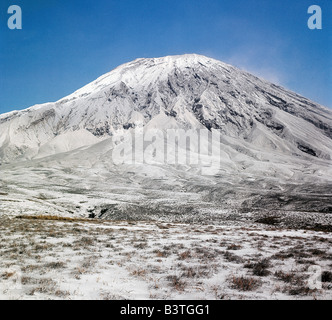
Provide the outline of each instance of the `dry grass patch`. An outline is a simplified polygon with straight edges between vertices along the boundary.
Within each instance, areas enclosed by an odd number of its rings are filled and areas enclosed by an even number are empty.
[[[292,284],[295,285],[302,285],[303,283],[303,276],[298,275],[296,271],[284,272],[280,270],[275,272],[274,275],[276,278],[286,283]]]
[[[4,272],[1,276],[1,278],[8,279],[14,276],[16,273],[15,271],[8,271]]]
[[[130,274],[134,276],[140,277],[144,277],[146,274],[146,270],[144,269],[136,269],[130,272]]]
[[[228,250],[235,250],[233,251],[237,250],[240,250],[242,248],[241,245],[232,244],[228,246],[227,249]]]
[[[181,279],[182,278],[176,275],[168,275],[166,279],[168,280],[172,288],[173,288],[178,291],[182,292],[186,288],[187,284],[185,281]]]
[[[228,251],[227,251],[223,253],[223,255],[226,261],[236,263],[238,264],[243,263],[243,258],[241,258],[241,257],[234,254]]]
[[[263,277],[267,276],[271,273],[270,272],[268,269],[270,266],[270,262],[268,259],[264,259],[257,262],[247,265],[245,266],[252,269],[253,275]]]
[[[38,282],[37,286],[30,291],[29,295],[34,295],[35,293],[39,293],[51,295],[55,295],[55,293],[58,289],[57,288],[57,284],[53,279],[43,278],[45,279],[40,279],[36,281]]]
[[[190,258],[191,258],[191,253],[188,249],[187,251],[182,252],[178,254],[179,258],[177,259],[182,260],[186,260]]]
[[[101,223],[101,221],[92,219],[77,218],[67,217],[56,216],[48,215],[34,215],[30,216],[24,215],[18,215],[20,216],[16,216],[16,219],[28,220],[32,220],[51,221],[68,222],[72,223],[77,222],[86,222]]]
[[[332,282],[332,272],[328,271],[324,271],[322,274],[322,282]]]
[[[252,291],[260,287],[261,283],[261,281],[251,277],[246,277],[242,276],[238,277],[236,276],[232,276],[230,279],[231,287],[240,291]]]
[[[65,263],[58,261],[54,262],[51,262],[46,264],[45,267],[51,269],[59,269],[64,268],[66,267]]]

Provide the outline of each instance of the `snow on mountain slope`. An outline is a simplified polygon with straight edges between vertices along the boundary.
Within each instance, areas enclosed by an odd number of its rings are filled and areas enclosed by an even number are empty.
[[[28,159],[37,156],[41,148],[52,152],[72,150],[78,143],[66,143],[60,148],[47,147],[53,140],[60,141],[59,136],[65,133],[64,141],[82,139],[82,143],[90,144],[95,142],[93,136],[102,139],[110,136],[115,132],[146,125],[151,122],[150,126],[158,127],[159,123],[175,122],[181,128],[212,128],[220,130],[225,136],[235,137],[248,142],[254,146],[291,152],[303,156],[303,153],[326,159],[331,159],[332,114],[329,110],[293,93],[216,60],[197,55],[184,55],[153,59],[139,59],[121,66],[72,94],[56,102],[35,106],[23,111],[14,112],[0,116],[0,155],[2,162],[12,160],[18,157]],[[80,138],[77,133],[71,137],[66,133],[79,131],[84,135]],[[89,138],[83,130],[91,134]]]
[[[15,180],[14,170],[26,172],[31,189],[38,189],[44,183],[43,188],[58,199],[59,195],[54,193],[57,188],[63,190],[62,181],[69,188],[79,189],[85,200],[79,197],[75,200],[70,191],[71,201],[87,201],[94,209],[95,215],[115,214],[128,203],[158,211],[161,205],[169,209],[174,201],[185,206],[191,203],[206,210],[214,204],[217,208],[235,205],[246,208],[286,208],[327,212],[332,209],[330,194],[332,182],[332,111],[294,93],[219,61],[206,57],[192,54],[151,59],[138,59],[119,67],[57,102],[34,106],[28,109],[0,115],[0,159],[3,183],[11,186]],[[210,143],[208,137],[200,137],[200,147],[193,140],[190,147],[184,145],[176,152],[169,141],[165,141],[166,154],[171,158],[186,156],[187,148],[191,151],[189,163],[172,164],[163,162],[163,154],[154,155],[153,139],[144,145],[152,151],[145,163],[120,162],[123,158],[117,148],[122,147],[126,158],[131,160],[132,136],[136,133],[157,132],[155,136],[162,142],[167,129],[180,130],[204,130],[221,135],[216,143],[221,151],[215,158],[219,163],[218,171],[210,176],[201,175],[202,162],[210,163],[211,157],[203,156],[195,163],[196,155]],[[93,187],[96,193],[91,203],[85,198]],[[39,178],[47,176],[51,180],[50,185]],[[71,179],[67,175],[68,169],[72,174]],[[122,190],[121,195],[115,190]]]

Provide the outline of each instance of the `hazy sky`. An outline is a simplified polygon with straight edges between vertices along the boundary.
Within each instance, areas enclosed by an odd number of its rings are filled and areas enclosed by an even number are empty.
[[[332,107],[332,0],[254,0],[134,0],[1,0],[0,9],[0,113],[23,108],[40,103],[55,101],[67,95],[121,64],[142,57],[157,57],[176,54],[195,53],[206,55],[234,65],[251,72],[258,76],[279,84],[328,107]],[[23,14],[23,30],[10,30],[7,26],[7,21],[10,16],[7,12],[9,6],[14,4],[21,6]],[[313,3],[322,7],[323,30],[310,30],[307,25],[309,17],[308,8]]]

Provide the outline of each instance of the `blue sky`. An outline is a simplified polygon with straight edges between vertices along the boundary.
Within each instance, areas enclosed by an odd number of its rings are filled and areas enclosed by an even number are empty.
[[[275,82],[326,106],[332,108],[332,0],[280,0],[276,1],[264,0],[162,0],[78,0],[2,0],[0,6],[0,113],[26,108],[34,104],[55,101],[71,93],[121,64],[142,57],[157,57],[176,54],[195,53],[206,55],[240,67],[270,81]],[[21,6],[23,14],[23,30],[8,30],[7,21],[10,16],[7,12],[9,6],[14,4]],[[311,30],[306,26],[310,16],[307,12],[309,6],[315,4],[321,6],[323,15],[323,30]]]

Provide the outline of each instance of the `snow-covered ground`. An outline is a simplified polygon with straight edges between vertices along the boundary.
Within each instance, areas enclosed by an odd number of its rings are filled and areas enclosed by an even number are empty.
[[[77,159],[72,158],[76,166],[70,167],[71,162],[64,156],[58,159],[53,158],[1,167],[0,189],[0,299],[256,299],[332,299],[331,271],[332,267],[332,215],[328,212],[276,209],[241,210],[241,201],[248,202],[253,209],[257,196],[251,192],[262,183],[268,184],[268,180],[258,181],[243,180],[241,190],[237,177],[213,177],[196,175],[191,170],[185,171],[170,167],[150,166],[145,165],[134,168],[126,166],[115,167],[111,170],[101,162],[88,166],[83,159],[79,166]],[[329,194],[323,185],[319,195],[309,193],[319,189],[317,184],[313,190],[302,190],[303,196],[299,201],[318,201],[322,199],[329,203]],[[282,184],[277,180],[281,195],[286,197],[291,195],[291,191],[302,186]],[[312,289],[311,282],[318,274],[324,274],[322,287]],[[269,189],[262,187],[264,193],[268,203],[271,199]],[[272,188],[271,195],[275,195],[276,190]]]
[[[196,300],[213,299],[332,299],[331,271],[332,263],[332,233],[303,230],[294,230],[269,227],[257,224],[219,225],[212,225],[168,223],[149,221],[143,222],[83,220],[77,219],[66,220],[59,218],[51,221],[49,217],[14,216],[2,215],[0,222],[0,251],[1,255],[0,274],[0,299],[167,299],[192,299]],[[323,282],[313,282],[321,274]]]

